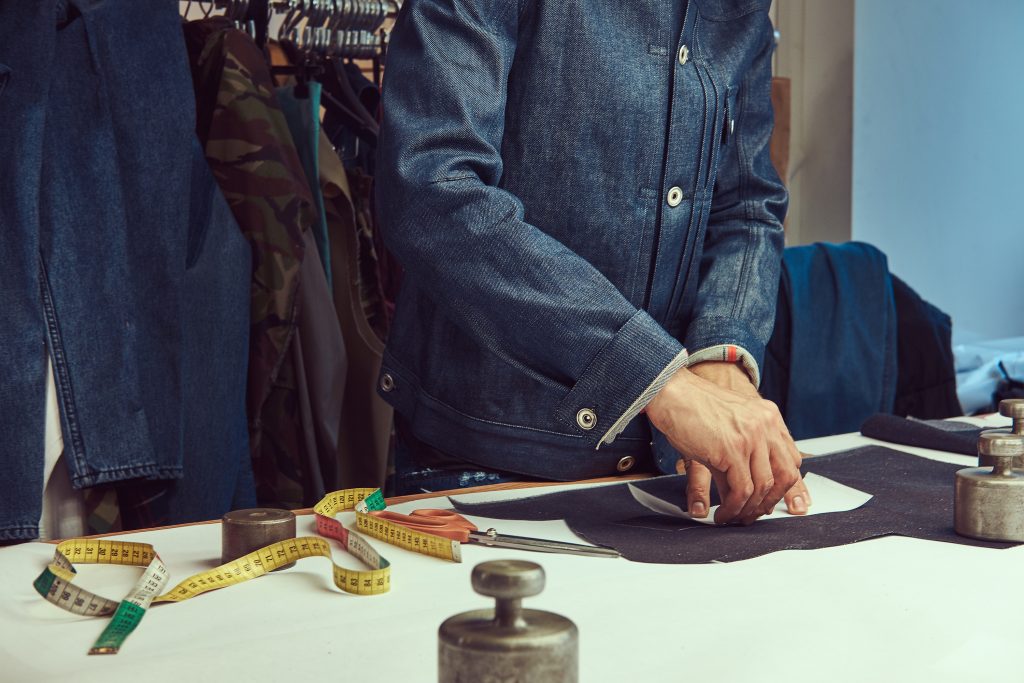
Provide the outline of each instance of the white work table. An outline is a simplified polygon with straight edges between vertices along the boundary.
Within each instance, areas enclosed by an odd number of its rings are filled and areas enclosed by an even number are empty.
[[[326,680],[428,682],[436,680],[437,628],[445,618],[492,602],[471,590],[469,576],[476,562],[514,557],[540,562],[547,572],[547,589],[525,606],[557,612],[574,620],[580,631],[580,680],[584,682],[658,681],[831,681],[1024,681],[1024,666],[1017,660],[1024,595],[1016,586],[1024,572],[1024,547],[996,550],[888,536],[842,547],[808,551],[786,551],[731,564],[666,565],[464,546],[462,565],[425,557],[370,539],[392,565],[392,590],[385,595],[361,597],[340,593],[330,581],[330,564],[323,558],[304,559],[291,569],[181,603],[153,606],[117,656],[85,655],[105,624],[105,619],[72,616],[41,599],[31,583],[54,555],[53,544],[33,543],[0,549],[0,681],[249,681],[303,681]],[[118,538],[153,543],[171,573],[171,584],[219,563],[220,525],[202,524],[130,534]],[[142,570],[127,567],[81,566],[79,584],[120,600]],[[563,522],[482,522],[510,534],[576,540]],[[875,442],[855,434],[800,442],[805,454],[823,454]],[[899,446],[903,450],[971,466],[972,458]],[[313,535],[313,517],[300,516],[299,535]],[[480,497],[536,495],[537,490],[472,495]],[[357,568],[360,564],[336,548],[334,560]],[[447,503],[442,501],[399,504],[397,511]],[[975,422],[998,427],[1008,422],[996,416]],[[352,512],[338,517],[350,527]]]

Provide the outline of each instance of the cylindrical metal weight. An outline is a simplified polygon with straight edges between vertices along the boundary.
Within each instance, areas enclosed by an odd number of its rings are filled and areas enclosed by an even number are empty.
[[[1012,433],[1020,435],[1024,435],[1024,399],[1005,399],[1001,401],[999,407],[1000,414],[1006,417],[1010,417],[1013,421],[1011,429]]]
[[[957,533],[974,538],[997,541],[1024,541],[1024,473],[1014,468],[1014,462],[1024,454],[1024,436],[1001,432],[987,431],[980,434],[978,445],[979,457],[986,456],[994,462],[993,468],[983,467],[962,469],[956,473],[954,508],[954,527]]]
[[[277,542],[295,538],[296,534],[296,520],[293,512],[286,510],[263,508],[256,508],[232,511],[222,516],[222,550],[221,563],[223,564],[239,558],[259,549]],[[294,566],[294,562],[279,568],[283,569]]]
[[[987,430],[999,433],[1009,433],[1024,436],[1024,399],[1003,399],[998,406],[1001,415],[1012,418],[1012,427]],[[995,463],[995,459],[979,450],[979,456],[978,463],[979,467],[992,467]],[[1013,468],[1024,469],[1024,454],[1014,459]]]
[[[571,620],[553,613],[522,608],[522,599],[539,594],[543,589],[545,581],[543,569],[534,562],[504,560],[481,563],[472,572],[472,586],[478,593],[496,598],[496,609],[472,611],[451,617],[442,624],[439,630],[439,683],[453,683],[471,681],[518,681],[533,683],[576,683],[578,679],[578,630]]]

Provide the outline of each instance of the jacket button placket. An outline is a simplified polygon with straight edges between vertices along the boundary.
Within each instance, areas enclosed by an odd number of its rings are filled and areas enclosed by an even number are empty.
[[[661,214],[654,279],[648,309],[657,320],[666,320],[679,264],[689,260],[689,231],[692,227],[696,202],[692,201],[703,176],[702,164],[706,162],[706,144],[696,151],[689,145],[679,145],[682,140],[693,138],[692,129],[706,129],[708,113],[704,91],[696,70],[695,56],[684,39],[691,29],[688,21],[680,36],[679,45],[673,59],[669,62],[674,82],[665,158],[663,199],[665,207]]]

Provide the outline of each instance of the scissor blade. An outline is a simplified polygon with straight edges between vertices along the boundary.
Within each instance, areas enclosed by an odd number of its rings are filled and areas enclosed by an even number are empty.
[[[617,550],[610,548],[533,538],[498,534],[493,529],[486,532],[470,532],[469,537],[470,542],[477,543],[493,547],[526,550],[553,553],[562,553],[598,557],[620,557],[621,555]]]

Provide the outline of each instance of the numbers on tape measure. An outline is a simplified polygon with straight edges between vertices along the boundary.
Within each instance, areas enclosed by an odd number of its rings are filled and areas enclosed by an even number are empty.
[[[461,562],[461,545],[458,541],[413,530],[386,520],[366,514],[357,513],[357,528],[368,535],[396,546],[422,554],[455,562]]]
[[[363,509],[383,509],[385,505],[380,489],[349,489],[328,494],[314,508],[317,530],[323,536],[295,538],[272,544],[235,560],[187,578],[165,593],[161,594],[170,576],[152,545],[143,543],[97,539],[74,539],[58,544],[53,560],[33,583],[35,590],[48,601],[75,614],[90,616],[112,616],[99,638],[90,650],[90,654],[116,654],[130,634],[137,628],[150,604],[181,602],[205,593],[250,580],[307,557],[321,556],[332,560],[332,580],[340,590],[357,595],[377,595],[390,591],[390,564],[368,542],[346,528],[334,517],[338,512],[355,509],[358,504]],[[124,600],[117,602],[74,585],[75,564],[113,564],[145,567],[145,571]],[[333,562],[331,547],[327,538],[337,539],[345,550],[370,567],[369,571],[344,568]]]

